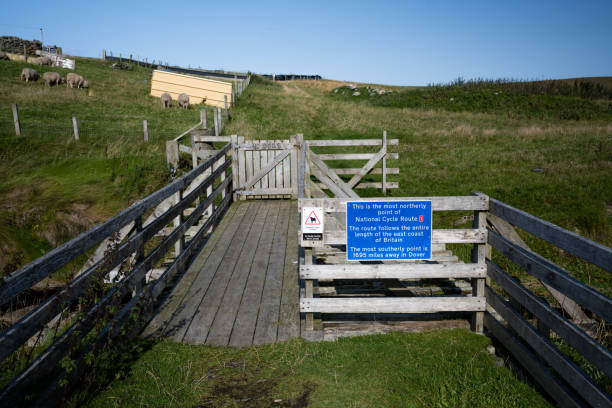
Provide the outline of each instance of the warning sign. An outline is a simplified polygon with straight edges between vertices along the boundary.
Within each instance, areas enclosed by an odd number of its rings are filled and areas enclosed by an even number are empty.
[[[302,207],[302,241],[308,245],[317,245],[322,244],[323,240],[324,224],[324,215],[322,207]]]
[[[308,226],[316,226],[321,225],[321,222],[319,218],[314,210],[312,210],[306,218],[305,225]]]

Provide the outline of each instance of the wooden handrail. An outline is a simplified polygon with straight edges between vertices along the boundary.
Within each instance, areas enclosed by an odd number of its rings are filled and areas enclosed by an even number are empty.
[[[548,260],[540,255],[525,249],[507,239],[490,229],[488,229],[488,243],[519,266],[528,273],[534,276],[543,282],[553,287],[583,306],[609,322],[612,322],[612,300],[596,290],[572,277],[564,269]]]
[[[231,146],[228,144],[215,155],[186,174],[140,201],[134,204],[108,220],[79,235],[66,243],[54,249],[8,276],[4,278],[4,283],[0,288],[0,306],[4,305],[20,293],[29,288],[71,261],[75,258],[98,244],[113,233],[134,220],[173,194],[189,185],[192,181],[210,167],[220,158],[226,155]]]
[[[500,201],[490,198],[490,212],[495,215],[528,232],[555,245],[568,252],[600,267],[610,273],[612,273],[612,249],[567,230],[563,228],[513,207]]]
[[[46,350],[0,392],[0,398],[2,402],[18,403],[28,389],[55,370],[60,360],[69,352],[79,339],[90,331],[98,320],[100,315],[114,300],[124,298],[144,277],[145,273],[159,261],[199,218],[208,207],[212,205],[219,196],[231,188],[231,179],[227,178],[220,183],[212,194],[208,195],[180,225],[130,271],[126,277],[114,286],[79,320],[69,328]],[[179,214],[229,168],[231,161],[225,161],[179,202],[124,243],[118,250],[122,253],[114,258],[119,259],[142,245]],[[1,348],[3,355],[11,352],[30,337],[32,330],[39,329],[46,319],[52,316],[57,304],[46,302],[4,333],[0,339],[3,343]],[[163,276],[167,276],[169,272],[176,273],[181,262],[185,263],[189,254],[193,251],[203,235],[203,231],[207,231],[231,200],[231,195],[228,194],[217,209],[190,242],[187,248],[179,254],[176,260]],[[88,281],[87,276],[80,280],[79,289],[87,287],[81,282]],[[209,161],[211,166],[220,157],[214,157]],[[51,298],[56,302],[63,299],[57,295]],[[33,317],[37,318],[38,328],[33,323]],[[155,293],[155,298],[162,292],[160,290]],[[204,170],[208,166],[199,166]]]

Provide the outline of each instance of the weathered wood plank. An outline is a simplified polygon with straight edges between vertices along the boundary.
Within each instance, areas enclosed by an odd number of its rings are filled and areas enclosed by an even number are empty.
[[[360,198],[356,200],[348,198],[307,199],[302,200],[303,206],[322,207],[328,212],[342,212],[346,213],[346,201],[353,201],[432,201],[432,211],[439,211],[474,210],[487,211],[489,206],[488,201],[488,197],[484,196],[437,196],[435,197],[388,197]]]
[[[229,342],[239,308],[252,265],[264,228],[268,212],[275,209],[269,205],[263,204],[260,208],[252,225],[248,236],[226,287],[213,322],[212,323],[205,343],[218,346],[226,346]]]
[[[240,301],[238,310],[229,342],[229,345],[235,347],[243,347],[252,345],[264,284],[266,272],[270,258],[270,253],[274,235],[274,230],[279,219],[279,212],[280,204],[276,203],[270,207],[250,270],[250,273]]]
[[[279,322],[280,303],[283,281],[283,272],[285,261],[285,251],[287,243],[288,213],[288,207],[284,206],[282,214],[274,232],[274,237],[268,265],[266,275],[257,322],[253,339],[253,344],[256,345],[274,343],[277,337]]]
[[[218,142],[231,142],[231,136],[223,136],[203,135],[193,135],[193,138],[195,142],[205,143],[207,142],[211,143]]]
[[[386,156],[387,151],[384,145],[381,150],[374,155],[362,168],[359,172],[352,177],[347,184],[351,188],[355,187],[359,182],[362,178],[364,176],[370,172],[378,162],[381,159]]]
[[[548,368],[538,361],[537,357],[518,341],[513,334],[505,328],[489,313],[485,313],[484,323],[486,327],[492,334],[521,364],[532,376],[537,383],[541,385],[556,402],[562,407],[579,407],[583,406],[572,392],[557,380]]]
[[[261,150],[260,152],[259,150],[260,158],[260,162],[261,164],[260,171],[266,167],[268,163],[268,150]],[[261,179],[261,188],[264,189],[269,189],[268,174],[270,172],[266,172],[264,176]]]
[[[441,264],[349,264],[327,265],[301,265],[299,275],[301,279],[328,280],[335,279],[423,279],[446,278],[484,278],[486,275],[486,266],[477,264],[453,264],[443,263]]]
[[[288,150],[292,148],[291,142],[287,140],[283,141],[271,141],[257,140],[250,143],[242,144],[238,146],[241,151],[278,150]]]
[[[271,163],[266,163],[265,167],[262,168],[247,181],[244,185],[243,189],[248,189],[254,186],[256,182],[257,182],[270,172],[273,171],[276,166],[286,158],[290,154],[290,150],[280,152]],[[258,187],[268,189],[267,181],[264,187]],[[267,155],[266,158],[267,161]]]
[[[381,189],[383,184],[381,183],[383,182],[360,182],[352,189],[356,189],[375,188]],[[395,189],[399,188],[399,182],[391,182],[387,181],[386,184],[387,189]],[[318,187],[324,189],[329,188],[324,184],[320,183],[319,182]]]
[[[563,228],[508,205],[495,199],[490,199],[490,212],[516,226],[565,250],[602,268],[608,272],[612,273],[612,249],[567,230]]]
[[[328,177],[316,166],[312,166],[311,169],[313,175],[323,182],[325,187],[321,187],[318,189],[325,188],[329,189],[336,197],[351,197],[346,193],[333,181]]]
[[[382,146],[382,139],[361,139],[343,140],[309,140],[308,142],[310,146]],[[399,145],[399,139],[388,139],[388,145]]]
[[[251,196],[258,195],[256,196],[283,195],[291,195],[293,191],[291,188],[277,188],[261,189],[257,189],[245,190],[239,190],[235,193],[240,196]]]
[[[297,209],[294,203],[286,203],[289,208],[288,223],[289,221],[286,239],[285,260],[279,320],[278,334],[277,341],[283,341],[300,336],[299,296],[298,274],[297,265],[295,262],[298,258],[298,249],[297,234],[299,222]]]
[[[344,193],[347,197],[356,198],[360,198],[337,174],[332,172],[329,168],[323,161],[322,157],[312,152],[312,149],[310,152],[310,161],[313,165],[311,169],[317,178],[318,176],[314,173],[314,169],[317,167],[339,187]]]
[[[469,229],[434,229],[432,232],[432,244],[447,243],[486,243],[486,233],[481,230]],[[326,245],[337,245],[346,244],[346,230],[338,230],[334,231],[324,231],[324,241]]]
[[[276,167],[275,167],[271,169],[271,170],[268,174],[268,188],[276,188]],[[277,151],[273,150],[269,150],[268,152],[267,150],[267,162],[270,163],[274,162]]]
[[[612,400],[609,395],[593,382],[593,380],[581,369],[567,357],[556,348],[549,340],[541,336],[537,329],[528,322],[494,291],[488,285],[486,288],[486,295],[487,303],[511,326],[514,331],[530,345],[538,357],[542,358],[545,361],[583,398],[593,406],[612,406]]]
[[[488,242],[502,254],[510,259],[525,271],[534,276],[543,282],[553,287],[604,319],[609,322],[612,322],[612,300],[596,290],[570,276],[564,269],[541,256],[533,252],[527,250],[511,242],[495,232],[489,229]]]
[[[571,299],[554,288],[544,283],[543,284],[549,292],[561,306],[572,318],[575,322],[594,323],[592,319],[588,318],[580,306]],[[523,240],[512,225],[506,221],[490,213],[487,215],[487,219],[497,231],[501,235],[510,241],[520,246],[525,249],[530,251],[531,249]]]
[[[369,160],[373,158],[377,153],[348,153],[326,154],[322,153],[317,156],[322,160]],[[400,157],[398,153],[387,153],[385,157],[389,160],[396,160]]]
[[[487,265],[488,275],[512,298],[537,317],[538,321],[542,321],[574,348],[585,358],[604,372],[607,376],[612,377],[612,352],[604,347],[575,325],[570,321],[550,307],[546,302],[530,292],[517,281],[512,278],[507,274],[497,265],[487,259]]]
[[[317,313],[432,313],[453,311],[462,312],[485,311],[486,303],[484,297],[429,297],[407,298],[373,298],[304,298],[300,299],[300,311],[306,313],[312,312]]]
[[[227,228],[231,223],[232,219],[237,211],[238,205],[231,205],[214,232],[207,241],[206,244],[172,291],[168,297],[160,307],[159,310],[143,331],[144,337],[153,336],[158,336],[165,332],[168,324],[180,305],[184,300],[189,290],[196,280],[200,272],[203,267]]]
[[[261,164],[260,160],[261,156],[260,155],[260,151],[248,151],[245,153],[253,155],[252,156],[252,160],[253,170],[252,176],[256,175],[260,170],[260,166]],[[261,179],[255,183],[255,188],[259,188],[260,189],[262,188]]]
[[[330,169],[339,175],[350,175],[359,173],[362,168],[332,168]],[[393,174],[400,174],[400,168],[392,168],[386,167],[386,175]],[[382,167],[378,167],[373,169],[368,173],[378,175],[382,174]]]
[[[197,279],[197,285],[192,285],[180,306],[173,315],[166,329],[165,335],[173,338],[177,341],[182,341],[189,326],[208,288],[220,266],[226,258],[232,256],[230,249],[234,240],[242,240],[237,235],[246,233],[243,221],[248,214],[251,217],[255,214],[253,204],[247,202],[239,206],[233,218],[231,223],[223,233],[213,252],[199,273]]]
[[[194,315],[190,325],[185,334],[183,341],[192,344],[204,344],[209,334],[210,329],[216,316],[230,279],[243,250],[250,251],[253,240],[257,241],[261,231],[253,225],[261,225],[263,221],[261,218],[265,219],[265,210],[259,202],[254,202],[249,210],[243,219],[240,229],[236,233],[236,239],[232,240],[231,247],[216,272],[214,278],[211,283]]]
[[[274,187],[275,188],[283,188],[283,166],[282,162],[277,165],[275,169],[276,175],[276,183]],[[273,151],[274,154],[278,154],[278,151]],[[280,140],[276,140],[277,143]]]

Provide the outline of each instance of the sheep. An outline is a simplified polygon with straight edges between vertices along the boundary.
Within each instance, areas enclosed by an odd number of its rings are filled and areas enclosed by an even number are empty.
[[[168,93],[162,93],[161,98],[162,105],[162,109],[164,109],[168,107],[171,107],[172,98],[170,94]]]
[[[55,72],[44,72],[42,78],[46,85],[50,87],[54,85],[58,85],[62,83],[65,79],[61,77],[59,73]]]
[[[189,103],[189,95],[185,93],[181,93],[178,97],[178,99],[177,99],[179,107],[181,107],[185,109],[189,109],[190,104]]]
[[[0,60],[9,60],[9,58],[7,54],[5,52],[1,51],[0,52]]]
[[[37,71],[33,69],[29,68],[23,68],[23,69],[20,76],[21,80],[25,80],[27,84],[30,81],[36,81],[39,79],[39,75]]]
[[[84,80],[82,86],[82,88],[89,88],[89,82],[86,80]]]
[[[74,87],[78,88],[82,87],[84,82],[84,78],[80,75],[71,72],[67,74],[67,76],[66,80],[67,84],[70,88],[74,88]]]
[[[41,66],[44,65],[49,65],[49,67],[53,63],[51,59],[47,57],[37,57],[39,58],[35,58],[31,59],[31,63]]]

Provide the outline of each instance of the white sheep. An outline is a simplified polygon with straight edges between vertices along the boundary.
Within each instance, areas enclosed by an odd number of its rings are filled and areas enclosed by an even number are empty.
[[[185,93],[181,93],[178,97],[178,103],[179,107],[181,107],[185,109],[189,109],[190,106],[189,101],[189,95]]]
[[[37,71],[31,68],[23,68],[23,69],[20,76],[21,80],[25,80],[27,84],[30,81],[36,81],[39,79],[39,75]]]
[[[61,77],[59,73],[55,72],[44,72],[42,78],[46,85],[50,87],[54,85],[58,85],[62,83],[65,79]]]
[[[161,98],[162,105],[162,109],[164,109],[168,107],[171,107],[172,98],[170,94],[168,93],[162,93]]]

